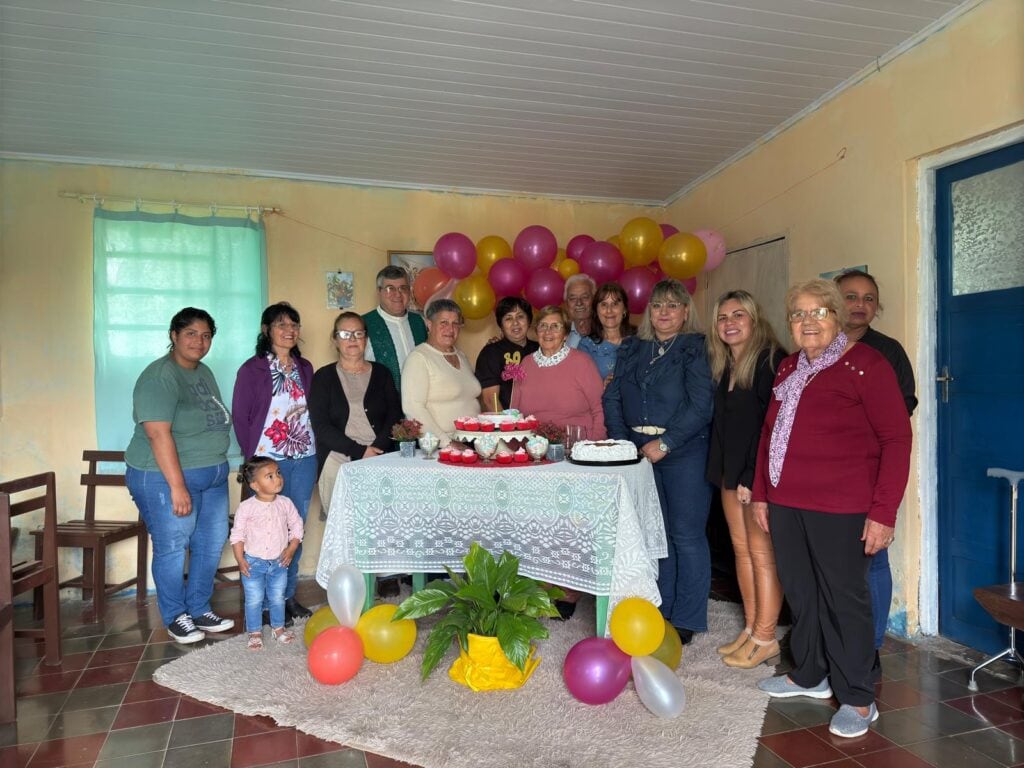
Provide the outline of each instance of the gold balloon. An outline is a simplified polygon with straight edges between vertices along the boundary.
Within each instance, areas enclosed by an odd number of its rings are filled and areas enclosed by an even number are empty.
[[[416,641],[417,629],[415,622],[409,619],[392,621],[392,617],[397,610],[397,606],[393,604],[382,604],[370,609],[359,618],[355,630],[363,642],[364,652],[366,658],[377,663],[392,663],[405,657],[412,649]]]
[[[557,265],[557,270],[562,277],[566,279],[580,272],[580,267],[577,261],[569,258],[565,258]]]
[[[493,264],[500,260],[512,257],[512,248],[504,238],[494,235],[490,235],[481,239],[476,246],[477,265],[481,273],[486,276]]]
[[[683,652],[683,647],[680,636],[675,628],[665,619],[665,636],[660,646],[654,651],[650,655],[660,661],[673,670],[677,668],[681,660]]]
[[[631,656],[648,656],[660,647],[663,641],[666,629],[664,618],[656,607],[647,600],[637,597],[629,597],[618,603],[612,612],[609,622],[610,634],[616,646],[625,653]]]
[[[304,631],[304,641],[307,648],[311,646],[316,637],[325,630],[331,627],[340,626],[339,621],[331,609],[329,605],[325,605],[313,613],[311,617],[307,620]]]
[[[620,233],[620,249],[627,269],[636,266],[644,266],[658,258],[660,248],[665,238],[659,225],[651,219],[646,217],[639,217],[631,220],[624,225]]]
[[[566,257],[566,253],[565,249],[560,247],[557,252],[554,262],[551,264],[551,268],[557,269],[561,263]]]
[[[701,272],[707,259],[707,250],[703,242],[693,234],[683,232],[679,232],[666,239],[661,246],[659,260],[659,265],[664,273],[668,276],[680,280],[686,280],[695,276]]]
[[[606,242],[610,243],[621,251],[621,246],[620,235],[616,234],[607,238]]]
[[[464,316],[469,319],[480,319],[489,315],[494,309],[496,299],[494,291],[485,276],[481,274],[475,274],[461,280],[456,287],[452,297],[460,307]]]

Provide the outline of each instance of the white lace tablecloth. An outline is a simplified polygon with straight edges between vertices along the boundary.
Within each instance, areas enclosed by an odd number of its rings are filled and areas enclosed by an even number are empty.
[[[456,467],[393,453],[341,465],[324,534],[316,578],[323,587],[338,564],[352,564],[365,573],[442,572],[444,564],[457,570],[474,540],[497,556],[505,549],[520,558],[522,574],[611,599],[609,609],[626,596],[640,596],[659,606],[661,598],[657,588],[657,559],[667,556],[667,543],[651,464],[645,460],[628,467],[583,467],[564,462],[526,467],[504,468]]]

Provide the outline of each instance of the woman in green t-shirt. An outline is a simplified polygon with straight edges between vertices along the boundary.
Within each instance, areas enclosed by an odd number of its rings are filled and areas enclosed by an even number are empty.
[[[216,329],[213,318],[204,310],[186,306],[172,318],[169,331],[170,352],[147,366],[136,382],[133,395],[134,434],[126,452],[126,482],[154,544],[152,570],[161,615],[173,640],[186,644],[202,640],[207,632],[220,632],[233,628],[234,621],[215,615],[210,606],[214,578],[228,534],[227,454],[231,419],[211,370],[200,361],[209,352]],[[189,561],[189,579],[184,576],[186,553]]]

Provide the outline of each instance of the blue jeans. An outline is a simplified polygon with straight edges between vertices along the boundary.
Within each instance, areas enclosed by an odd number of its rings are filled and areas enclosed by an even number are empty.
[[[868,584],[871,596],[874,627],[874,642],[876,650],[881,648],[884,640],[892,598],[893,586],[888,549],[880,549],[871,559],[868,575]]]
[[[302,459],[286,460],[276,460],[284,480],[284,485],[281,494],[291,500],[297,508],[304,525],[306,520],[313,489],[317,479],[317,457],[313,455]],[[287,583],[284,594],[286,599],[293,598],[297,587],[299,563],[303,549],[300,543],[287,570]]]
[[[244,598],[246,632],[260,632],[262,627],[262,613],[265,601],[269,606],[270,622],[271,628],[283,628],[285,621],[285,589],[288,579],[288,571],[277,559],[267,560],[245,553],[244,557],[250,568],[250,576],[241,576]]]
[[[711,582],[710,550],[706,534],[706,527],[710,509],[711,487],[705,479],[708,445],[707,435],[700,435],[652,465],[668,541],[668,557],[659,561],[658,587],[662,598],[661,613],[673,626],[702,632],[707,630],[707,606]],[[635,434],[630,436],[638,447],[651,440],[650,436]]]
[[[170,625],[181,613],[197,616],[209,611],[214,579],[228,535],[228,495],[227,484],[228,466],[226,462],[219,465],[183,470],[186,487],[191,497],[192,512],[183,518],[173,514],[170,489],[161,471],[148,471],[127,467],[125,477],[127,486],[151,537],[153,548],[152,572],[160,612],[165,625]],[[186,553],[188,557],[189,579],[184,580]]]

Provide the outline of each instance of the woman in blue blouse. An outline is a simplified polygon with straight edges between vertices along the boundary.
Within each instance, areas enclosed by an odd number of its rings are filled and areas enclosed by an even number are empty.
[[[630,324],[626,293],[619,283],[609,282],[600,286],[595,293],[592,308],[591,334],[581,338],[578,349],[588,354],[596,365],[603,381],[607,384],[614,371],[617,353],[623,340],[636,332]]]
[[[613,377],[602,398],[609,437],[632,440],[653,465],[668,541],[668,556],[659,562],[658,584],[662,599],[661,612],[678,631],[684,643],[689,643],[694,633],[707,630],[707,603],[710,587],[710,554],[705,529],[710,507],[711,489],[705,478],[714,390],[702,335],[693,331],[696,325],[689,294],[679,281],[668,279],[656,284],[637,335],[626,340],[620,349]]]

